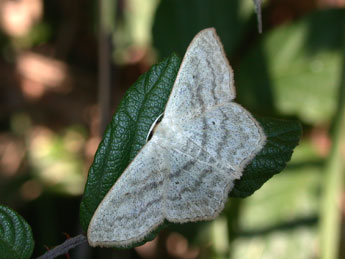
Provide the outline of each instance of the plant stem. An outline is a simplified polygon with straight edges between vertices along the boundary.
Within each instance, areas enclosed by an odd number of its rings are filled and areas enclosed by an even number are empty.
[[[63,243],[46,252],[46,253],[36,259],[52,259],[65,254],[71,249],[77,246],[87,242],[87,239],[85,235],[81,234],[79,235],[68,239]]]
[[[117,1],[109,0],[100,0],[99,3],[99,66],[99,77],[98,82],[99,88],[98,97],[99,101],[100,117],[100,134],[102,135],[106,127],[109,122],[110,108],[111,88],[111,67],[112,45],[112,34],[114,26],[115,20],[115,11]]]
[[[341,147],[345,139],[345,48],[344,51],[344,55],[342,75],[340,82],[337,108],[333,122],[333,126],[331,135],[332,147],[326,165],[325,170],[322,201],[320,225],[320,242],[321,254],[320,258],[325,259],[335,259],[337,258],[341,224],[340,201],[344,179],[344,165],[341,151]]]

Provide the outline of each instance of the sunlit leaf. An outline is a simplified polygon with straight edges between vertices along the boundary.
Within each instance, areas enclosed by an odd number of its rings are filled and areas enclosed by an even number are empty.
[[[294,23],[283,25],[263,34],[263,39],[251,49],[242,61],[239,67],[235,69],[235,77],[238,87],[238,96],[240,101],[251,110],[258,110],[266,114],[276,110],[280,113],[287,115],[298,115],[303,121],[311,123],[319,123],[327,121],[334,112],[337,89],[341,75],[342,60],[345,58],[341,55],[344,44],[345,18],[345,10],[338,9],[336,10],[326,10],[315,12]]]

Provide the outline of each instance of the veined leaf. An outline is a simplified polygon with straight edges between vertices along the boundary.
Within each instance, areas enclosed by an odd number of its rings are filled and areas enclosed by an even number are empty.
[[[263,128],[265,132],[267,139],[265,146],[261,151],[251,162],[245,169],[241,178],[241,179],[235,181],[234,187],[228,196],[235,197],[241,197],[243,198],[249,196],[262,186],[267,181],[275,174],[279,173],[285,168],[286,164],[291,158],[294,149],[298,144],[301,136],[302,130],[300,122],[256,117],[256,118]]]
[[[0,204],[0,259],[21,259],[30,258],[33,251],[34,246],[34,242],[30,226],[28,224],[20,215],[11,209]]]
[[[86,231],[92,216],[98,205],[117,179],[146,142],[147,135],[152,124],[155,120],[164,110],[165,105],[169,96],[179,68],[181,61],[179,57],[174,54],[162,62],[154,66],[137,80],[126,93],[106,131],[96,153],[93,164],[90,168],[88,177],[80,209],[80,219],[83,229]]]
[[[127,92],[125,96],[107,129],[96,153],[94,161],[90,169],[80,210],[80,217],[83,228],[86,232],[92,216],[98,205],[109,190],[139,151],[145,143],[148,132],[155,119],[163,112],[180,65],[181,60],[177,56],[173,56],[154,66],[146,73],[141,76],[138,80]],[[257,156],[247,167],[242,178],[236,184],[230,195],[236,197],[246,197],[261,187],[264,182],[284,168],[299,140],[301,130],[299,124],[295,122],[257,118],[264,128],[267,136],[267,144]],[[144,242],[155,236],[151,235]]]

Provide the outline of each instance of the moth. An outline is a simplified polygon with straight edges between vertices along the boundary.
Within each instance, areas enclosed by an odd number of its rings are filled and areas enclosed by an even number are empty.
[[[98,206],[90,222],[87,235],[89,244],[93,246],[118,247],[128,247],[140,242],[166,220],[175,223],[180,223],[214,219],[223,210],[229,192],[233,187],[235,180],[240,178],[245,167],[263,147],[266,139],[263,129],[250,113],[234,101],[235,95],[234,77],[223,48],[214,28],[203,29],[196,35],[187,49],[166,106],[162,120],[155,128],[152,136],[121,175]]]

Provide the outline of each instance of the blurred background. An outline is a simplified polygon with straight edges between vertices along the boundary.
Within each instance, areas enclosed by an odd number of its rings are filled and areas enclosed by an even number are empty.
[[[257,115],[299,120],[303,124],[304,134],[300,145],[296,148],[291,161],[283,172],[275,176],[253,195],[246,199],[230,199],[224,212],[212,222],[171,226],[163,231],[155,240],[135,249],[128,250],[92,249],[85,245],[70,251],[70,258],[231,258],[235,259],[278,258],[311,259],[320,257],[324,239],[330,240],[338,254],[334,259],[345,258],[345,204],[344,177],[345,142],[340,140],[339,128],[345,129],[341,122],[345,91],[345,0],[272,0],[263,2],[263,34],[258,34],[256,17],[252,0],[53,0],[0,0],[0,203],[17,210],[32,226],[35,242],[34,258],[48,249],[81,232],[78,220],[79,206],[89,167],[101,138],[104,127],[109,121],[124,93],[133,82],[153,64],[175,52],[182,57],[188,44],[197,32],[207,27],[215,27],[222,41],[235,74],[237,101]],[[321,225],[327,218],[338,232],[323,231]]]

